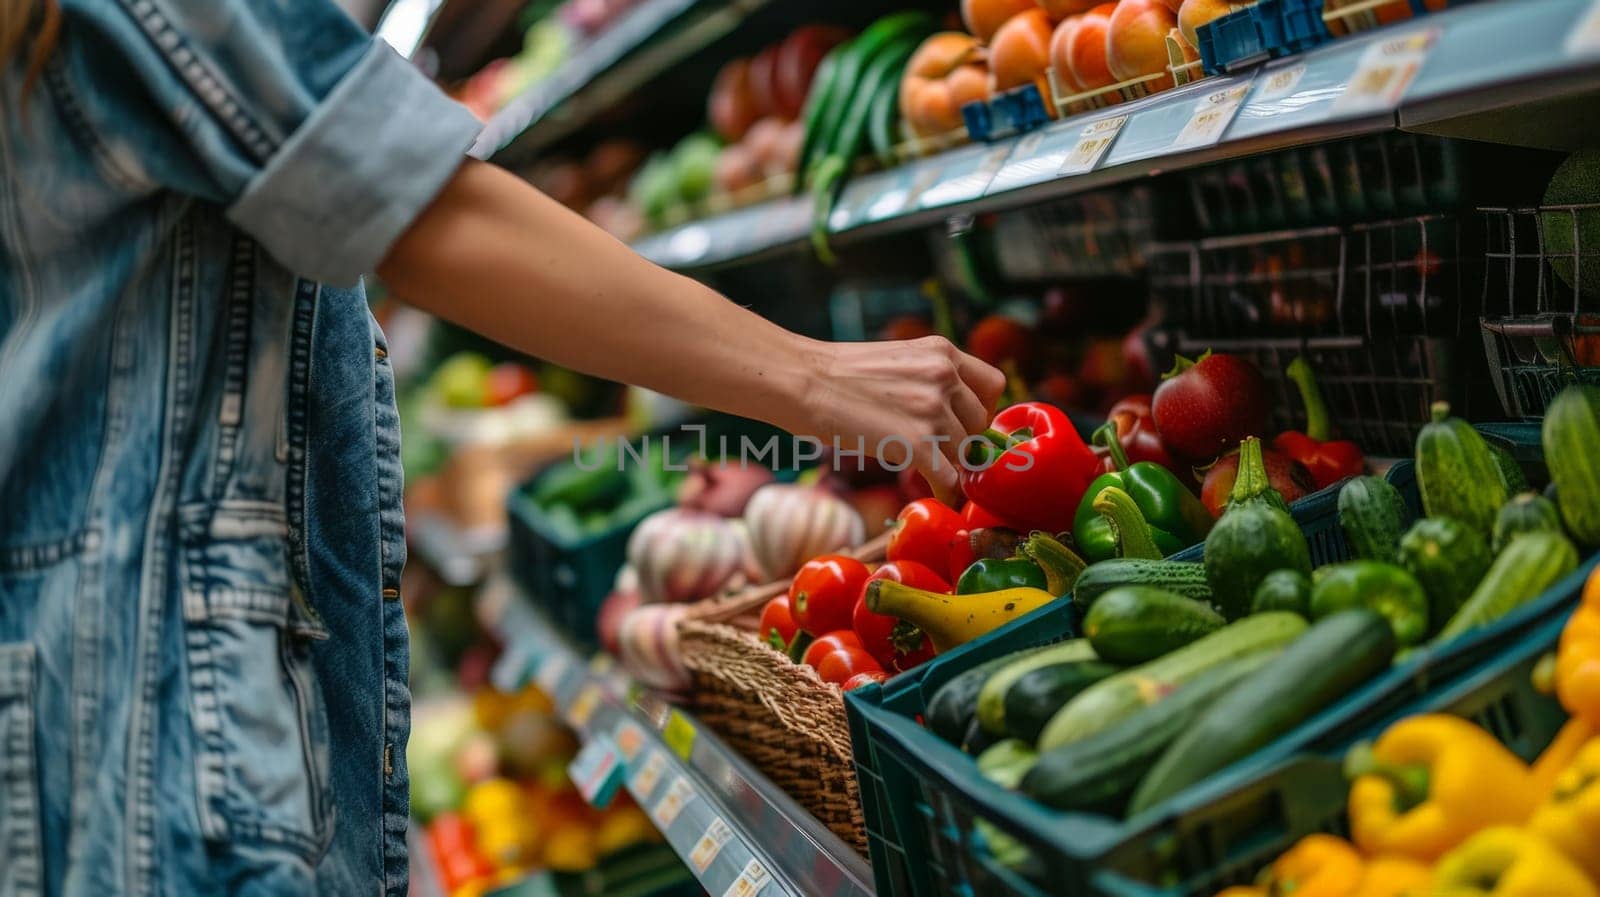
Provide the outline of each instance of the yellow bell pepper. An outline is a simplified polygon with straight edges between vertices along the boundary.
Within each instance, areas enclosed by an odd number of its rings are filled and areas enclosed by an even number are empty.
[[[1348,897],[1408,897],[1428,894],[1432,879],[1432,870],[1428,865],[1408,858],[1388,856],[1375,858],[1367,862],[1360,882]]]
[[[1572,765],[1579,753],[1600,730],[1585,720],[1573,718],[1569,720],[1558,733],[1552,742],[1535,761],[1532,767],[1533,776],[1541,796],[1546,798],[1554,790],[1556,779]]]
[[[1585,745],[1571,764],[1556,778],[1553,792],[1545,804],[1536,810],[1528,825],[1529,831],[1542,837],[1586,873],[1593,883],[1600,887],[1600,738],[1593,738]]]
[[[1588,877],[1558,850],[1540,837],[1512,826],[1495,826],[1478,832],[1442,859],[1435,870],[1434,893],[1478,897],[1600,897]]]
[[[1251,886],[1232,886],[1214,896],[1216,897],[1269,897],[1265,889],[1253,885]]]
[[[1586,581],[1580,605],[1566,625],[1559,641],[1555,678],[1557,694],[1563,706],[1573,717],[1583,719],[1600,729],[1600,567]]]
[[[1266,869],[1258,879],[1257,886],[1269,897],[1348,897],[1360,881],[1364,870],[1364,860],[1352,845],[1340,838],[1323,834],[1313,834],[1304,838]]]
[[[1347,760],[1347,769],[1354,778],[1348,804],[1353,840],[1368,855],[1395,855],[1422,861],[1437,859],[1477,831],[1497,824],[1521,824],[1541,802],[1528,767],[1479,727],[1457,717],[1434,714],[1406,718],[1393,725],[1371,746],[1358,746]]]

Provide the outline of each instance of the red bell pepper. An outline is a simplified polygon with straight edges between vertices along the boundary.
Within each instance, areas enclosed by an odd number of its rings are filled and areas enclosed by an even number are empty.
[[[971,531],[983,529],[1002,528],[1020,531],[1025,529],[983,508],[973,501],[967,501],[963,506],[961,513],[967,529]]]
[[[960,514],[936,498],[924,498],[909,503],[899,513],[886,552],[888,561],[916,561],[951,581],[956,580],[973,559],[967,525]]]
[[[1039,402],[1026,402],[1008,407],[995,417],[984,443],[970,445],[961,476],[966,496],[990,512],[1027,527],[1057,533],[1071,529],[1075,510],[1088,484],[1102,472],[1101,463],[1077,433],[1064,411]]]
[[[1331,441],[1332,429],[1327,409],[1310,365],[1304,357],[1298,357],[1287,367],[1286,374],[1297,386],[1306,409],[1307,422],[1305,431],[1284,431],[1273,440],[1273,447],[1307,468],[1317,488],[1323,488],[1346,478],[1361,475],[1365,469],[1363,452],[1355,442],[1345,440]]]

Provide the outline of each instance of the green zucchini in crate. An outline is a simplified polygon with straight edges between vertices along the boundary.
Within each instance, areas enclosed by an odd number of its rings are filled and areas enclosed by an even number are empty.
[[[1575,546],[1564,534],[1541,531],[1517,535],[1495,559],[1487,572],[1462,607],[1452,616],[1437,635],[1436,641],[1443,642],[1500,619],[1518,607],[1532,600],[1577,568],[1578,556]]]
[[[1094,660],[1096,655],[1088,640],[1078,639],[1060,643],[1014,657],[1011,662],[998,666],[981,685],[975,703],[976,717],[983,729],[992,735],[1001,736],[1007,732],[1004,698],[1011,685],[1028,672],[1052,665]]]
[[[1267,745],[1390,666],[1397,645],[1390,624],[1378,613],[1360,609],[1341,612],[1319,621],[1246,682],[1211,705],[1163,754],[1140,784],[1130,804],[1130,815],[1153,807]]]
[[[1397,559],[1400,539],[1409,521],[1409,511],[1398,489],[1385,479],[1369,475],[1352,478],[1340,490],[1338,498],[1338,519],[1355,558],[1394,563]]]
[[[1084,739],[1117,723],[1176,688],[1216,666],[1258,653],[1281,648],[1304,633],[1308,625],[1302,617],[1289,613],[1272,613],[1249,616],[1156,660],[1132,668],[1090,686],[1054,714],[1037,739],[1041,752]]]
[[[1435,402],[1431,410],[1433,420],[1419,431],[1415,448],[1416,477],[1424,511],[1428,517],[1444,517],[1456,519],[1487,537],[1491,533],[1496,515],[1511,494],[1499,461],[1482,435],[1464,420],[1450,416],[1448,403]]]
[[[1590,547],[1600,546],[1600,388],[1589,385],[1574,385],[1563,389],[1549,404],[1542,426],[1542,440],[1552,481],[1555,486],[1561,515],[1567,529],[1578,542]]]
[[[981,689],[992,673],[1024,656],[1046,649],[1042,647],[993,659],[965,671],[945,683],[929,698],[924,716],[927,727],[942,739],[958,746],[965,741],[969,725],[976,723],[978,699]]]
[[[1095,601],[1083,620],[1083,634],[1099,657],[1112,663],[1137,664],[1152,660],[1184,646],[1223,627],[1227,621],[1207,604],[1153,586],[1123,586],[1105,593]]]
[[[1400,548],[1400,563],[1422,586],[1428,597],[1430,626],[1434,630],[1441,629],[1466,602],[1483,578],[1493,560],[1488,543],[1477,531],[1454,519],[1436,517],[1417,520],[1402,538]]]
[[[1005,731],[1012,737],[1033,743],[1055,712],[1087,688],[1121,671],[1121,667],[1098,660],[1085,660],[1048,665],[1030,670],[1015,680],[1005,691],[1003,699]]]
[[[1202,602],[1211,602],[1212,593],[1203,564],[1188,561],[1129,559],[1110,559],[1090,565],[1078,577],[1072,593],[1073,604],[1081,612],[1087,613],[1098,598],[1112,589],[1130,586],[1149,586]]]
[[[1515,535],[1526,532],[1543,531],[1564,533],[1559,510],[1554,502],[1538,493],[1524,492],[1514,497],[1503,506],[1497,514],[1493,530],[1491,546],[1495,553],[1502,551]]]

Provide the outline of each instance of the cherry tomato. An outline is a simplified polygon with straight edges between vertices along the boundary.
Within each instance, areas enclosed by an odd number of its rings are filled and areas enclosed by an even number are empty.
[[[852,677],[843,684],[842,690],[849,691],[870,683],[880,683],[889,679],[889,674],[883,670],[861,672]]]
[[[802,662],[815,668],[825,656],[838,650],[849,649],[865,649],[861,640],[852,630],[846,629],[829,633],[816,639],[804,653]]]
[[[882,668],[868,652],[859,648],[844,648],[830,653],[823,657],[817,668],[817,674],[824,681],[842,685],[856,675],[867,672],[876,671],[882,672]]]
[[[759,636],[762,641],[780,652],[786,652],[793,641],[799,627],[793,616],[790,600],[787,595],[781,595],[770,600],[763,609],[759,625]]]
[[[788,594],[795,622],[805,631],[815,636],[850,628],[852,610],[871,571],[861,561],[842,555],[824,555],[806,562],[795,575]]]
[[[936,499],[928,498],[910,502],[900,513],[886,552],[888,561],[912,560],[922,564],[941,574],[950,582],[959,576],[973,559],[968,537],[969,528],[961,515]]]
[[[867,608],[864,595],[866,587],[864,583],[862,596],[858,598],[852,616],[852,628],[860,638],[863,647],[887,669],[895,668],[903,652],[895,647],[891,638],[897,619],[892,616],[875,613]],[[935,571],[920,563],[902,560],[886,563],[873,572],[866,582],[887,579],[925,590],[946,593],[953,591],[950,585]]]

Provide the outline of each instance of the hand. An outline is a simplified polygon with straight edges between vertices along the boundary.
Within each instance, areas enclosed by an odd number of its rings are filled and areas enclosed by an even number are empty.
[[[892,467],[903,467],[908,460],[923,474],[943,500],[959,495],[960,444],[968,435],[981,434],[990,424],[996,404],[1006,385],[1005,375],[990,365],[962,352],[941,336],[905,341],[854,343],[813,343],[813,372],[796,407],[801,419],[787,427],[795,433],[817,437],[829,446],[837,436],[840,447],[851,451],[861,445]]]

